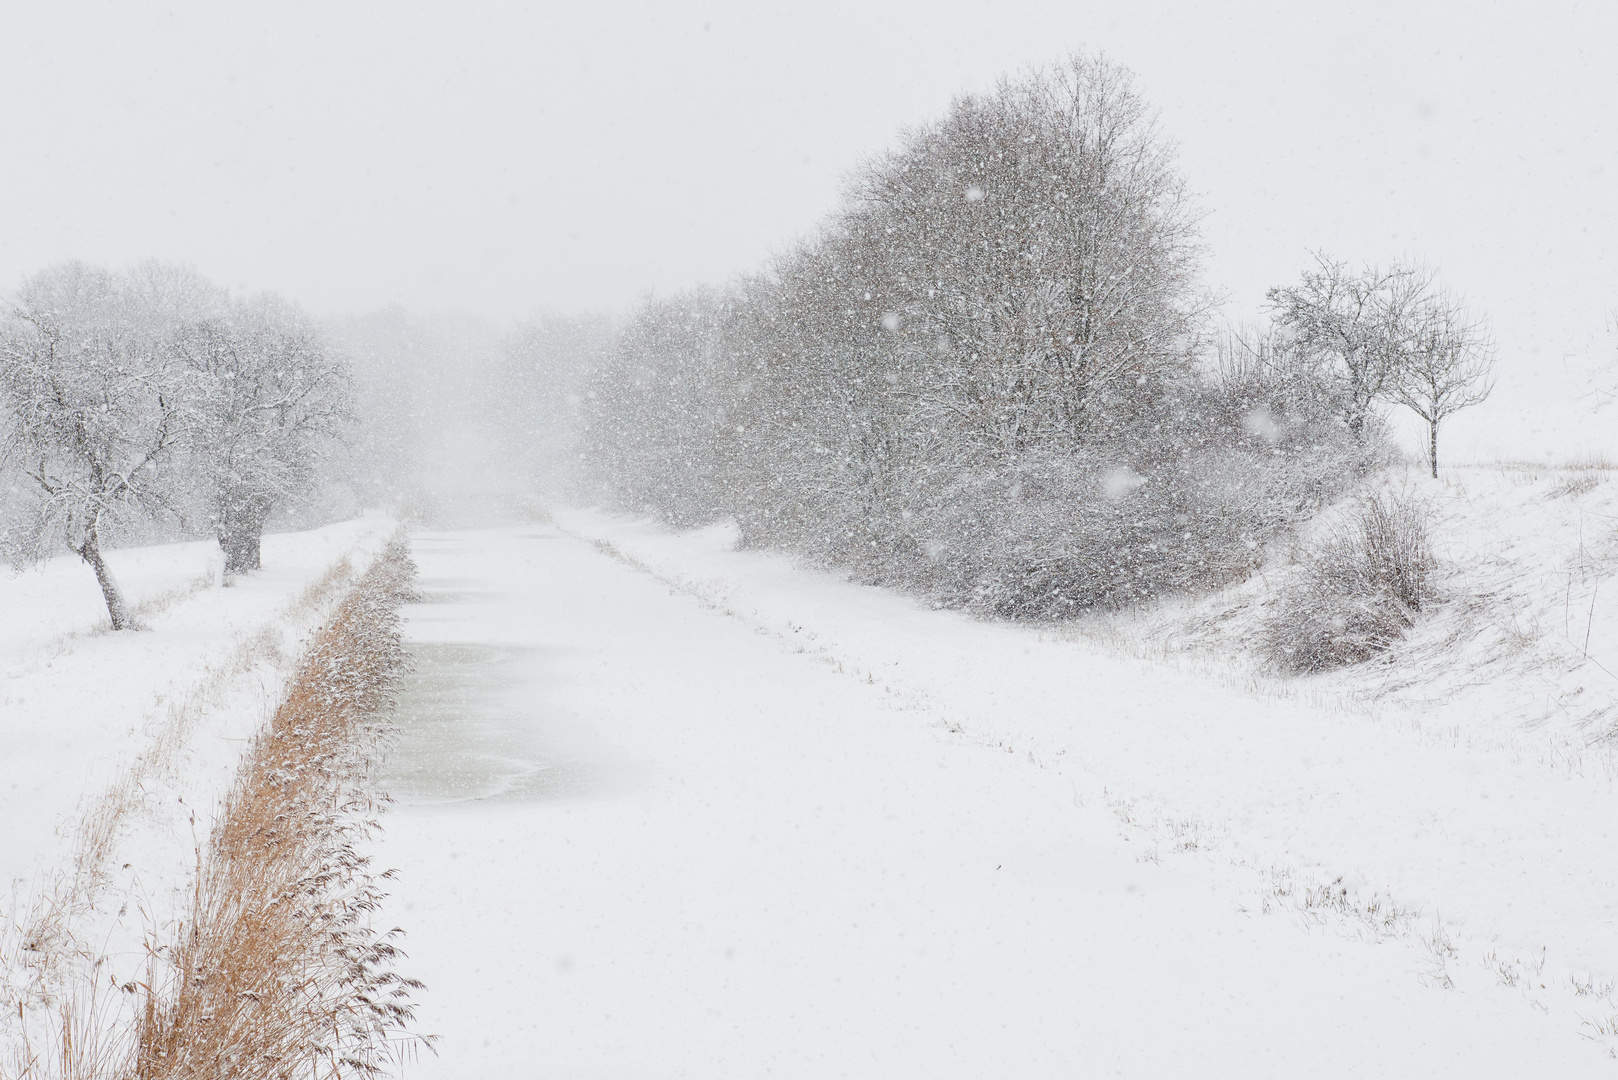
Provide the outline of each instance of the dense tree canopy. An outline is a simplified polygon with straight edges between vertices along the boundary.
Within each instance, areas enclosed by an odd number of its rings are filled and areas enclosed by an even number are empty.
[[[1195,216],[1173,154],[1127,72],[1101,58],[1080,56],[957,100],[944,118],[905,133],[896,149],[862,168],[818,236],[779,256],[761,275],[643,304],[591,381],[583,405],[585,462],[609,496],[682,525],[732,516],[750,543],[783,545],[878,580],[910,585],[950,602],[1013,615],[1052,615],[1227,578],[1253,564],[1265,539],[1349,478],[1363,455],[1319,400],[1261,380],[1221,383],[1202,376],[1199,360],[1208,301],[1198,286],[1200,247]]]

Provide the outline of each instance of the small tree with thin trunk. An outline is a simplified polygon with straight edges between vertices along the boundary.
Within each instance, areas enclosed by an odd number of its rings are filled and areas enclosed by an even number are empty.
[[[1345,422],[1355,437],[1362,437],[1374,402],[1387,398],[1396,381],[1405,351],[1431,287],[1432,273],[1423,267],[1395,264],[1386,270],[1371,266],[1354,273],[1345,263],[1316,254],[1317,269],[1305,272],[1301,285],[1269,289],[1267,299],[1275,324],[1284,329],[1304,352],[1334,362],[1340,379]]]
[[[261,568],[261,537],[269,514],[278,506],[305,493],[314,481],[320,457],[352,415],[347,361],[327,346],[304,313],[276,296],[265,296],[232,306],[225,314],[184,326],[177,335],[176,350],[193,377],[197,401],[197,433],[192,454],[196,477],[203,487],[209,519],[226,559],[226,573],[240,573]]]
[[[1439,294],[1429,298],[1420,311],[1413,334],[1402,351],[1389,396],[1418,414],[1428,427],[1427,457],[1432,477],[1438,476],[1438,439],[1440,423],[1457,411],[1484,402],[1493,387],[1493,345],[1485,324],[1468,313],[1462,303],[1450,295]]]
[[[129,277],[76,263],[49,269],[28,280],[10,301],[0,332],[0,457],[26,478],[27,502],[11,509],[19,518],[5,534],[7,554],[18,566],[41,561],[64,545],[95,570],[114,630],[132,628],[132,615],[102,555],[108,531],[163,506],[167,467],[184,434],[189,401],[183,377],[166,348],[160,320],[140,288]]]

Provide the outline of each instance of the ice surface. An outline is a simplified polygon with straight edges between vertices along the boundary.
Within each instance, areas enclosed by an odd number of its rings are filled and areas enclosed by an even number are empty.
[[[566,721],[546,714],[545,706],[515,692],[536,660],[531,650],[488,645],[417,642],[407,645],[414,667],[401,681],[395,720],[400,731],[380,784],[394,798],[407,806],[486,800],[523,800],[564,798],[585,792],[606,781],[601,765],[585,760],[557,730]],[[469,603],[473,594],[442,594],[425,591],[425,603]]]

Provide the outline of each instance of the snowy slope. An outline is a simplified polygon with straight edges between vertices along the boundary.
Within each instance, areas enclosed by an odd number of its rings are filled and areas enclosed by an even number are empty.
[[[1058,764],[1133,805],[1130,815],[1154,827],[1159,847],[1173,847],[1187,831],[1255,871],[1256,890],[1296,892],[1307,882],[1347,890],[1332,904],[1367,931],[1392,908],[1420,914],[1387,929],[1413,941],[1432,933],[1432,920],[1441,915],[1445,933],[1469,943],[1456,965],[1437,955],[1431,965],[1440,982],[1474,974],[1492,983],[1533,965],[1545,978],[1515,981],[1544,1008],[1563,1010],[1571,1028],[1618,1011],[1612,1002],[1570,992],[1575,983],[1609,987],[1618,974],[1618,797],[1604,751],[1589,750],[1577,770],[1511,742],[1466,740],[1445,717],[1436,724],[1417,704],[1365,703],[1253,682],[1251,690],[1158,662],[1105,653],[1063,632],[976,622],[952,613],[927,611],[902,598],[794,569],[785,560],[729,551],[721,531],[677,537],[596,515],[562,515],[563,526],[598,539],[682,589],[885,689],[895,699],[973,737],[1043,765]]]
[[[1440,601],[1424,613],[1407,639],[1373,662],[1305,680],[1266,680],[1260,642],[1261,622],[1292,567],[1289,553],[1280,553],[1266,570],[1238,587],[1200,598],[1167,602],[1152,610],[1093,620],[1068,627],[1076,636],[1186,666],[1273,693],[1329,697],[1350,708],[1401,706],[1431,730],[1451,732],[1466,742],[1505,746],[1570,768],[1608,774],[1612,759],[1600,749],[1618,738],[1618,523],[1618,486],[1609,467],[1516,466],[1446,468],[1437,482],[1415,470],[1378,476],[1368,486],[1427,508],[1434,550],[1440,561]],[[1315,532],[1332,527],[1334,513],[1315,522]]]
[[[396,526],[386,518],[367,518],[303,533],[266,536],[263,549],[264,570],[221,583],[219,550],[211,542],[111,551],[109,561],[145,629],[110,633],[94,576],[73,558],[56,559],[38,570],[0,579],[0,936],[0,969],[10,969],[12,986],[0,979],[0,993],[13,1017],[18,980],[33,979],[36,993],[63,977],[70,955],[112,953],[112,976],[123,982],[144,970],[143,934],[173,918],[185,898],[197,842],[207,835],[216,800],[232,776],[239,754],[273,703],[291,661],[353,573],[362,572]]]
[[[1610,1075],[1611,978],[1618,973],[1611,785],[1432,735],[1406,714],[1368,715],[1250,692],[1032,628],[987,624],[731,548],[723,528],[683,536],[596,513],[567,512],[549,528],[422,534],[415,549],[428,599],[407,620],[430,689],[407,696],[397,812],[382,858],[402,871],[395,914],[410,931],[411,972],[428,980],[422,1026],[445,1037],[440,1052],[405,1075],[714,1076]],[[436,789],[417,766],[436,757],[457,778]]]

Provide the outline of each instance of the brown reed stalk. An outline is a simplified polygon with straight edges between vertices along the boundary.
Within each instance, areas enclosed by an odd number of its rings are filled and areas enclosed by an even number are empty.
[[[406,660],[400,639],[398,606],[409,594],[415,569],[402,542],[395,541],[353,589],[298,666],[285,700],[244,761],[199,866],[190,923],[153,968],[137,1025],[132,1076],[138,1080],[205,1080],[372,1076],[424,1041],[406,1034],[413,1015],[409,995],[421,985],[394,972],[396,930],[379,934],[371,924],[384,894],[362,846],[375,829],[382,802],[367,783],[391,730],[383,714]]]

